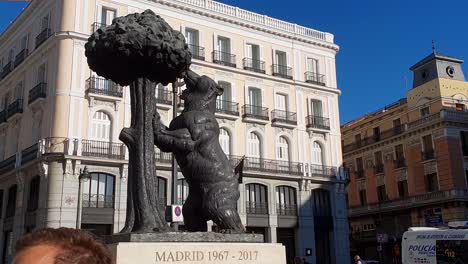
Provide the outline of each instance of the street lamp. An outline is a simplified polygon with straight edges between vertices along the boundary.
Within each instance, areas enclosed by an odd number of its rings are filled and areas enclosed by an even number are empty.
[[[80,229],[81,227],[82,205],[82,187],[81,189],[82,180],[86,181],[89,180],[90,180],[91,176],[88,170],[87,166],[85,166],[83,170],[80,169],[79,179],[78,194],[77,214],[76,227],[76,229]]]

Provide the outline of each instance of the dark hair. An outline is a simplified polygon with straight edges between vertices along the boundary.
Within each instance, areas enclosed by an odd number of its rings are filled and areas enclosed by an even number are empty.
[[[55,229],[51,228],[47,228],[26,235],[16,242],[16,254],[28,248],[40,245],[47,245],[56,246],[61,249],[55,258],[55,264],[112,264],[112,257],[109,248],[99,241],[91,234],[80,230],[69,228],[61,228]]]

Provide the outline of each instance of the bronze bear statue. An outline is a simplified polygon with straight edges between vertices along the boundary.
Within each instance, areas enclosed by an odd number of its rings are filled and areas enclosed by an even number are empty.
[[[185,76],[186,89],[182,93],[180,97],[184,102],[184,109],[181,114],[171,121],[169,128],[162,125],[158,116],[153,120],[155,145],[165,152],[173,152],[189,187],[189,193],[183,207],[184,223],[187,230],[191,232],[207,232],[207,221],[212,220],[222,233],[244,233],[245,229],[237,211],[237,202],[240,196],[238,186],[238,176],[223,151],[219,143],[219,126],[215,117],[216,101],[217,97],[223,93],[223,89],[213,80],[206,76],[200,76],[189,69]]]

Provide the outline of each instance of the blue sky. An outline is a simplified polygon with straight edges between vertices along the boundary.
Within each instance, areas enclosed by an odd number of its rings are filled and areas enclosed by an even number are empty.
[[[220,0],[218,1],[323,31],[332,32],[335,36],[335,41],[341,48],[337,58],[338,84],[343,93],[340,100],[341,123],[346,122],[404,97],[406,92],[405,75],[408,80],[408,87],[412,87],[412,76],[408,68],[431,52],[432,40],[436,42],[438,52],[468,60],[468,17],[465,12],[468,8],[468,1],[464,0],[441,1],[437,0],[323,0],[287,0]],[[0,31],[4,30],[25,5],[24,3],[10,3],[0,2]]]

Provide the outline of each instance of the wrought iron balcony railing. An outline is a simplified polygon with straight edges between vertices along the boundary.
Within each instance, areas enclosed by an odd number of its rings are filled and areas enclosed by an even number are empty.
[[[103,23],[96,22],[92,24],[91,27],[92,32],[97,31],[99,29],[101,29],[107,26],[107,25]]]
[[[319,116],[310,115],[306,117],[306,127],[309,128],[314,128],[326,130],[330,130],[330,122],[329,118],[327,118]]]
[[[236,67],[236,55],[229,53],[218,51],[214,50],[212,54],[213,54],[213,62],[217,64],[220,64],[226,66],[232,67]]]
[[[284,65],[274,64],[272,66],[272,75],[275,76],[288,79],[293,79],[292,72],[292,68]]]
[[[82,197],[82,202],[83,208],[114,208],[114,197],[113,195],[83,194]]]
[[[242,108],[242,113],[243,117],[258,119],[265,120],[269,120],[268,112],[268,108],[254,105],[244,105]]]
[[[188,47],[192,54],[192,58],[199,60],[205,60],[205,48],[200,46],[189,44]]]
[[[11,60],[10,62],[9,62],[3,66],[2,72],[0,74],[0,79],[4,79],[13,69],[13,64]]]
[[[268,203],[262,202],[246,202],[246,212],[247,214],[266,215],[269,213],[268,210]]]
[[[29,91],[28,100],[28,104],[30,104],[40,98],[46,98],[47,96],[47,84],[45,83],[39,83],[33,88]]]
[[[246,171],[261,172],[266,172],[270,173],[279,174],[295,175],[300,176],[304,175],[304,168],[303,163],[278,160],[265,159],[261,158],[245,157],[244,161],[244,165],[243,169]],[[242,157],[230,155],[228,158],[230,159],[232,165],[235,166],[238,164]]]
[[[335,167],[322,165],[314,164],[310,164],[310,173],[312,177],[316,177],[327,178],[336,177],[337,173],[337,169]]]
[[[103,158],[121,160],[125,159],[125,149],[123,144],[119,143],[115,143],[102,141],[88,140],[82,140],[82,155],[85,156],[90,157]]]
[[[18,99],[11,103],[12,104],[8,105],[7,114],[7,119],[8,119],[16,114],[24,113],[23,112],[23,99]]]
[[[22,50],[16,55],[15,60],[14,66],[15,68],[19,66],[24,60],[28,55],[28,49],[24,49]]]
[[[39,148],[37,143],[36,143],[31,146],[25,149],[21,152],[21,164],[23,165],[37,158]]]
[[[272,122],[278,122],[290,124],[295,125],[297,124],[297,114],[293,112],[290,112],[276,109],[271,111],[271,116]]]
[[[310,71],[305,73],[305,81],[308,83],[316,84],[318,85],[325,86],[325,80],[324,82],[325,76],[325,75],[320,74],[312,72],[311,73]]]
[[[406,167],[406,159],[404,158],[400,158],[395,160],[394,161],[394,168],[401,168]]]
[[[156,101],[158,104],[171,105],[172,105],[173,98],[173,94],[170,90],[166,89],[156,89]]]
[[[239,116],[239,104],[234,102],[222,100],[218,99],[216,102],[216,112],[225,114]]]
[[[51,34],[51,30],[50,28],[46,28],[40,33],[36,36],[36,41],[35,45],[36,49],[49,38]]]
[[[170,153],[159,151],[161,150],[155,147],[155,158],[156,162],[164,163],[169,164],[171,164],[172,160],[172,154]]]
[[[424,161],[433,159],[435,158],[435,154],[434,149],[427,149],[423,151],[422,152],[422,158]]]
[[[121,86],[111,81],[104,78],[98,77],[90,77],[87,81],[87,89],[88,93],[110,96],[123,98],[123,90]]]
[[[282,204],[278,203],[276,207],[276,211],[277,215],[284,216],[297,216],[297,205],[295,204]]]
[[[0,162],[0,175],[12,170],[15,168],[16,159],[16,155],[12,155],[12,156]]]
[[[260,73],[265,73],[265,62],[260,60],[249,58],[244,58],[243,61],[243,67],[246,71],[247,70]]]

